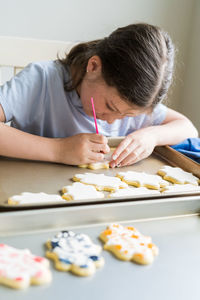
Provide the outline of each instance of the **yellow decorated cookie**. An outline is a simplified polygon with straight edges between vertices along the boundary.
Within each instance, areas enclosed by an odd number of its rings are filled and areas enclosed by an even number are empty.
[[[123,226],[119,224],[111,224],[100,234],[100,238],[104,243],[104,249],[110,251],[118,258],[122,260],[129,261],[133,261],[139,264],[150,264],[154,261],[154,257],[158,255],[158,249],[156,245],[152,243],[151,237],[142,235],[138,230],[131,226]]]

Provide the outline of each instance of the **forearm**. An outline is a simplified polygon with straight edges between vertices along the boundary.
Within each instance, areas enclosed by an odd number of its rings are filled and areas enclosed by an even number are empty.
[[[162,124],[163,125],[149,127],[150,132],[155,136],[157,146],[166,145],[172,145],[177,144],[184,140],[188,138],[198,137],[198,132],[191,122],[186,118],[184,119],[180,119],[172,121],[168,123]]]
[[[10,157],[20,158],[33,160],[48,161],[52,161],[50,162],[56,161],[56,139],[46,138],[38,136],[23,132],[14,128],[8,126],[0,122],[0,155]]]

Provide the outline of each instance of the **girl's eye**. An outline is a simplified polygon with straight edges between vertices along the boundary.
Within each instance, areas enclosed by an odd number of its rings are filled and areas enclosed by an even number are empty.
[[[110,106],[106,101],[106,106],[110,111],[115,112],[117,112],[111,107]]]

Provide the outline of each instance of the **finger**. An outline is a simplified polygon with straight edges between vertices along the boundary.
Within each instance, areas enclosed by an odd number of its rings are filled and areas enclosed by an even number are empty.
[[[95,152],[98,153],[96,152],[108,153],[110,150],[109,146],[106,144],[91,143],[91,151]]]
[[[105,148],[106,149],[102,150],[100,151],[104,153],[105,154],[106,154],[110,152],[110,148],[106,143]]]
[[[104,159],[104,154],[103,153],[99,153],[91,152],[90,156],[88,157],[89,161],[89,163],[95,163],[93,162],[103,161]]]
[[[131,159],[131,161],[135,159],[137,159],[138,155],[140,155],[140,154],[142,150],[138,150],[141,148],[139,147],[138,146],[135,150],[130,153],[119,162],[118,163],[118,159],[115,161],[110,162],[110,165],[112,168],[117,166],[118,167],[125,166],[126,164],[127,161],[128,163]]]
[[[98,134],[90,134],[90,136],[89,140],[94,143],[104,144],[108,144],[108,140],[105,136]]]
[[[145,158],[145,151],[142,151],[142,148],[140,148],[141,150],[138,149],[138,150],[131,154],[122,161],[119,166],[121,167],[131,165],[139,161],[144,158]]]
[[[128,146],[131,142],[132,140],[128,135],[119,145],[113,153],[112,158],[114,160],[116,160],[119,156]]]
[[[135,142],[135,144],[133,143],[131,144],[125,148],[125,149],[118,157],[115,161],[115,165],[117,165],[121,164],[122,161],[131,154],[132,154],[136,151],[137,151],[138,146]]]

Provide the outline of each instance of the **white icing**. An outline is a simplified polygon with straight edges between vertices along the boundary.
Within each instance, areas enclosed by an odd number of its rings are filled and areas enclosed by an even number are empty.
[[[135,182],[141,186],[151,186],[157,188],[155,189],[159,189],[161,185],[168,185],[168,182],[164,181],[160,176],[156,175],[148,174],[144,172],[140,172],[128,171],[126,172],[119,172],[117,175],[122,178],[123,178],[123,180],[129,184],[133,182]]]
[[[106,245],[111,246],[116,246],[120,245],[121,249],[116,250],[119,251],[123,256],[125,250],[126,252],[125,256],[130,256],[130,259],[134,254],[138,253],[143,254],[145,259],[149,259],[152,260],[152,259],[155,254],[154,254],[152,249],[148,247],[148,244],[152,243],[151,237],[142,235],[139,231],[134,228],[134,230],[131,230],[119,224],[110,224],[112,225],[108,226],[107,230],[111,230],[112,233],[107,235],[107,239]],[[137,238],[131,236],[137,236]],[[155,245],[153,246],[157,249]]]
[[[193,191],[191,192],[195,191],[199,191],[200,193],[200,186],[198,186],[191,184],[186,184],[182,185],[178,184],[173,184],[175,185],[171,185],[166,187],[165,188],[162,192],[164,194],[166,194],[176,192],[182,192],[180,193],[186,192]]]
[[[177,167],[165,166],[158,171],[158,172],[161,171],[163,172],[168,176],[174,179],[182,184],[189,183],[196,185],[198,185],[199,179],[191,173],[185,171],[180,168]]]
[[[60,202],[65,202],[65,200],[63,200],[61,196],[54,194],[38,193],[37,193],[24,192],[19,195],[15,195],[9,198],[9,200],[17,203],[18,204],[24,204],[39,203],[43,203]]]
[[[118,190],[115,192],[109,194],[109,197],[124,197],[128,196],[145,195],[160,195],[160,192],[156,190],[152,190],[145,188],[147,187],[143,187],[133,188],[129,187],[127,188]]]
[[[48,261],[44,258],[33,255],[27,248],[22,250],[14,248],[4,244],[0,244],[0,278],[3,277],[13,280],[16,280],[20,278],[24,281],[30,281],[31,277],[38,277],[48,276],[50,279],[50,272],[48,268]]]
[[[120,188],[124,188],[127,187],[127,184],[121,181],[119,178],[115,177],[107,176],[103,174],[86,173],[84,174],[75,174],[75,178],[82,183],[86,184],[95,185],[98,189],[103,190],[107,188],[108,189],[114,189],[116,190]]]
[[[102,192],[98,192],[93,185],[86,185],[82,183],[78,182],[74,182],[71,186],[65,186],[61,189],[64,193],[64,195],[68,195],[72,197],[75,200],[89,199],[98,198],[104,198],[104,194]]]

